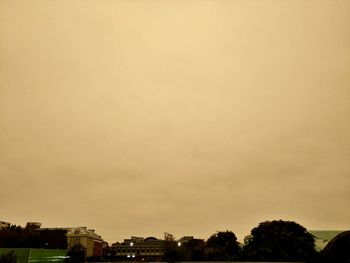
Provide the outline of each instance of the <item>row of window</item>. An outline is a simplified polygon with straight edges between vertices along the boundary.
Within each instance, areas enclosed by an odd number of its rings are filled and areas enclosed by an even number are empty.
[[[119,253],[135,253],[139,254],[148,253],[163,253],[163,249],[157,248],[153,248],[155,249],[117,249],[116,252]]]

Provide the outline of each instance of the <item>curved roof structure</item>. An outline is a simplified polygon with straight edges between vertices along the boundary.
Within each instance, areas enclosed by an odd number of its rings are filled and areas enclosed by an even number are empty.
[[[144,239],[145,242],[152,241],[157,241],[158,239],[154,237],[148,237]]]
[[[318,251],[322,251],[327,245],[331,240],[340,234],[346,231],[344,230],[309,230],[311,231],[307,231],[312,234],[315,240],[315,249]]]
[[[329,262],[350,262],[350,231],[344,231],[331,240],[324,249],[323,252],[325,259]]]

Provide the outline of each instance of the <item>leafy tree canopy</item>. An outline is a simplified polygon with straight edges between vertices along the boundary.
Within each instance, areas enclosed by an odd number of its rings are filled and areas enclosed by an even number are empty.
[[[315,255],[314,240],[311,234],[302,226],[292,221],[274,220],[276,221],[267,221],[260,223],[258,227],[254,228],[251,232],[251,237],[247,239],[247,243],[244,248],[243,254],[245,259],[261,261],[305,261],[312,260]]]
[[[181,258],[180,252],[178,248],[176,243],[175,238],[172,234],[165,232],[164,235],[164,239],[165,243],[164,244],[164,248],[163,261],[172,262],[176,262],[180,260]]]
[[[68,258],[67,262],[70,263],[80,263],[85,262],[86,254],[86,249],[83,245],[79,244],[77,244],[70,248],[67,253]]]
[[[218,232],[209,237],[209,238],[206,243],[206,256],[208,260],[215,260],[220,261],[225,260],[223,261],[233,260],[238,254],[239,249],[238,246],[237,239],[234,233],[230,231],[226,230],[228,231],[224,231]]]
[[[200,239],[192,239],[187,242],[186,241],[182,247],[181,245],[181,249],[185,251],[183,253],[184,257],[184,261],[202,261],[206,259],[204,258],[205,252],[205,244],[204,240]]]
[[[66,231],[57,229],[58,230],[49,230],[31,231],[16,225],[9,226],[11,227],[0,230],[0,247],[9,248],[40,248],[63,249],[67,249],[67,244]]]

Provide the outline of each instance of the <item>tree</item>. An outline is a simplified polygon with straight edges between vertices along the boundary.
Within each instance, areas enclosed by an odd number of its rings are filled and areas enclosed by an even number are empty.
[[[112,247],[108,246],[107,247],[103,249],[103,258],[107,259],[106,260],[106,261],[110,261],[110,262],[114,261],[114,259],[116,252]]]
[[[67,231],[65,230],[56,229],[54,230],[50,230],[32,231],[38,233],[38,238],[40,241],[37,247],[41,248],[56,249],[66,249],[67,247],[67,239],[66,235]]]
[[[209,238],[206,243],[206,256],[208,260],[223,261],[228,261],[233,260],[237,257],[239,249],[236,236],[233,232],[227,230],[227,231],[218,232],[209,237]]]
[[[0,256],[0,263],[16,263],[17,258],[14,252],[15,251],[10,251],[12,252],[9,252]]]
[[[164,232],[164,248],[163,261],[172,262],[177,262],[181,260],[180,252],[176,241],[175,242],[175,237],[171,234],[166,232],[165,234]]]
[[[308,261],[313,260],[316,254],[313,236],[302,226],[294,222],[288,221],[267,221],[260,223],[258,227],[254,228],[251,232],[251,237],[246,240],[248,243],[244,246],[242,258],[246,260],[267,261]]]
[[[204,240],[200,239],[193,239],[189,240],[182,245],[181,248],[183,250],[184,260],[187,261],[202,261],[206,258],[204,258],[205,254],[205,244]]]
[[[166,232],[164,234],[164,241],[167,242],[174,242],[175,241],[175,237],[170,233]]]
[[[70,248],[67,253],[68,258],[67,262],[72,263],[78,263],[85,262],[86,253],[86,249],[83,245],[79,244],[77,244]]]
[[[0,230],[0,247],[9,248],[41,248],[62,249],[66,249],[67,245],[66,230],[48,230],[32,231],[15,225],[11,225],[10,227]]]
[[[26,237],[24,237],[24,230],[20,226],[12,225],[11,226],[0,230],[0,247],[5,248],[9,248],[26,247],[25,243]]]

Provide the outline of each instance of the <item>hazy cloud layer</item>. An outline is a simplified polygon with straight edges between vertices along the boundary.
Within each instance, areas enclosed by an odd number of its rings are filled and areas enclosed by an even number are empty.
[[[109,241],[117,241],[132,235],[153,235],[161,237],[163,232],[170,232],[179,237],[186,234],[206,238],[217,230],[231,229],[242,239],[260,221],[276,219],[294,220],[311,229],[349,229],[350,174],[350,18],[348,14],[350,4],[347,0],[317,1],[288,0],[210,1],[199,0],[187,1],[94,1],[38,1],[2,0],[0,5],[0,219],[23,225],[27,221],[40,221],[46,226],[87,226],[94,229]]]

